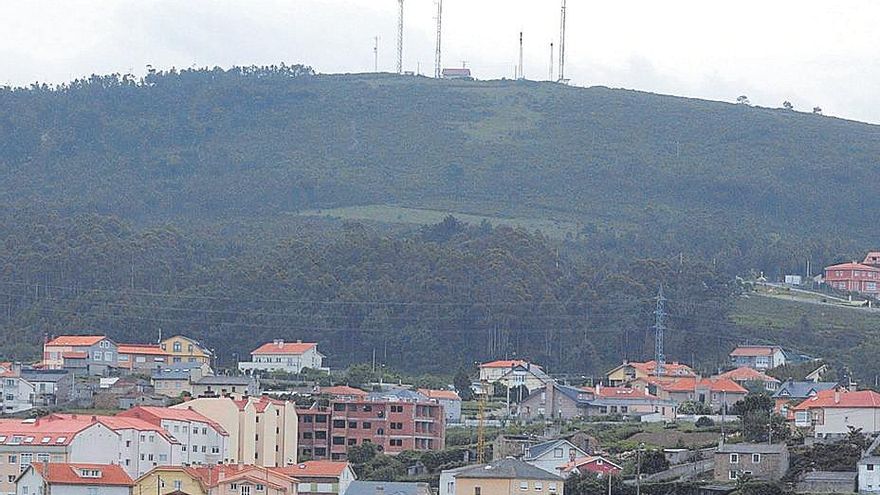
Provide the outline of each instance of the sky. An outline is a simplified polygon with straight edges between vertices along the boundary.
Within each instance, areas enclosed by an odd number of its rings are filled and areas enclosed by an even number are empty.
[[[786,99],[802,112],[820,106],[827,115],[880,124],[880,53],[880,2],[873,0],[748,0],[726,1],[692,0],[567,0],[566,76],[575,86],[604,86],[731,102],[744,94],[756,105],[779,108]],[[25,85],[37,81],[56,84],[95,73],[145,73],[147,65],[159,68],[303,63],[322,73],[369,72],[374,68],[374,37],[378,37],[378,70],[395,71],[398,0],[3,0],[0,4],[0,84]],[[549,79],[550,43],[558,44],[561,0],[443,0],[443,67],[469,66],[478,79],[512,78],[518,58],[519,32],[524,36],[524,77],[537,80]],[[404,69],[433,75],[436,0],[405,0]]]

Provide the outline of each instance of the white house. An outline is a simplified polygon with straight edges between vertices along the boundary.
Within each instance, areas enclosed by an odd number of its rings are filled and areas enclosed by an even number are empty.
[[[16,480],[16,495],[130,495],[134,483],[132,479],[120,466],[113,464],[45,463],[35,463],[27,467]]]
[[[228,458],[228,439],[229,435],[220,424],[191,409],[177,409],[160,407],[140,406],[118,414],[115,418],[126,418],[143,420],[161,429],[182,445],[180,463],[188,465],[215,464],[221,463]],[[179,465],[175,462],[165,462],[158,465]]]
[[[753,368],[757,370],[767,370],[786,364],[786,358],[785,353],[782,348],[778,346],[756,345],[740,345],[730,353],[730,355],[733,365],[737,367],[746,367]]]
[[[807,429],[818,438],[831,438],[842,437],[848,434],[851,428],[861,429],[865,434],[872,434],[880,432],[880,394],[871,390],[857,391],[842,391],[838,389],[818,391],[814,396],[810,397],[791,409],[794,413],[795,427]]]
[[[540,443],[529,447],[523,459],[527,463],[553,474],[558,475],[564,466],[578,458],[586,457],[588,454],[567,440],[560,439]]]
[[[880,492],[880,457],[876,454],[880,454],[877,450],[880,445],[880,436],[872,442],[864,455],[857,464],[858,487],[860,493],[870,492],[873,493]]]
[[[445,415],[447,424],[457,424],[461,422],[461,405],[462,401],[459,395],[455,391],[449,390],[419,389],[417,391],[429,399],[438,403],[443,406],[443,410]]]
[[[239,369],[244,372],[252,372],[257,371],[264,372],[281,371],[294,374],[300,373],[304,368],[317,369],[324,369],[323,364],[324,355],[317,351],[317,343],[304,343],[300,341],[293,343],[287,343],[282,340],[276,340],[271,343],[267,343],[251,352],[251,362],[239,362]]]
[[[530,392],[545,386],[551,379],[543,370],[540,366],[521,360],[497,360],[491,362],[480,364],[480,381],[490,384],[498,383],[508,388],[508,389],[523,386]]]
[[[2,412],[6,414],[12,414],[29,410],[33,408],[36,392],[35,386],[20,376],[20,366],[16,365],[10,365],[10,367],[1,366],[0,378],[2,385],[2,397],[0,397],[0,402],[2,402]],[[2,363],[2,365],[8,365],[11,363]]]

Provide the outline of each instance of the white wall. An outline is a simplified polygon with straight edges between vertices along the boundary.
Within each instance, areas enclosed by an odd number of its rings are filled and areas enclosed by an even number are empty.
[[[822,424],[817,424],[815,427],[816,436],[831,435],[841,435],[849,432],[849,427],[857,428],[861,428],[864,433],[875,433],[880,431],[880,408],[824,408],[824,420]]]
[[[117,430],[120,437],[118,449],[120,454],[118,462],[132,478],[137,478],[155,467],[163,465],[182,465],[180,450],[180,445],[173,444],[161,435],[153,431],[141,431],[133,429]]]
[[[873,468],[872,470],[868,470],[868,466],[860,464],[858,467],[858,484],[859,492],[880,492],[880,464],[870,464]]]
[[[69,446],[68,462],[77,463],[88,463],[107,464],[119,461],[119,435],[102,424],[96,423],[75,436]]]
[[[225,436],[221,435],[213,426],[203,422],[176,420],[163,419],[160,426],[182,444],[186,446],[186,450],[181,452],[181,462],[188,464],[215,464],[222,461],[228,457],[228,448]]]

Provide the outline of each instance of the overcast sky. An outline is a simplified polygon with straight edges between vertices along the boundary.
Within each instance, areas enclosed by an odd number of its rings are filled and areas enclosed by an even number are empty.
[[[744,93],[756,105],[776,107],[788,99],[801,111],[820,105],[826,114],[880,124],[880,28],[880,3],[876,0],[668,0],[568,0],[567,76],[573,85],[621,87],[674,95],[729,101]],[[126,72],[142,74],[149,63],[158,68],[289,63],[304,63],[323,73],[372,71],[374,37],[379,36],[379,70],[394,71],[396,55],[397,0],[3,0],[0,4],[0,84],[23,85],[34,81],[61,82],[93,73]],[[524,32],[526,78],[548,79],[550,42],[558,43],[560,0],[443,0],[443,66],[454,67],[466,62],[480,80],[513,76],[518,56],[518,32]],[[405,69],[433,75],[436,6],[433,0],[405,0]]]

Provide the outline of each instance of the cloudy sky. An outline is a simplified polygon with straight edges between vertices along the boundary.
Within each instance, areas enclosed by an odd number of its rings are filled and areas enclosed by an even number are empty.
[[[567,76],[574,85],[621,87],[668,94],[728,101],[746,93],[756,105],[778,107],[786,99],[803,111],[820,105],[826,114],[880,124],[880,28],[880,2],[873,0],[742,0],[732,1],[682,0],[568,0]],[[158,68],[286,63],[304,63],[323,73],[372,71],[374,37],[379,36],[379,70],[394,70],[396,53],[397,0],[3,0],[0,4],[0,84],[21,85],[36,81],[61,82],[92,73],[123,72],[143,73],[148,63]],[[443,66],[468,65],[479,79],[512,77],[518,56],[518,32],[524,31],[525,77],[545,80],[549,75],[549,44],[558,40],[560,0],[444,0]],[[405,69],[433,74],[435,0],[406,0]]]

